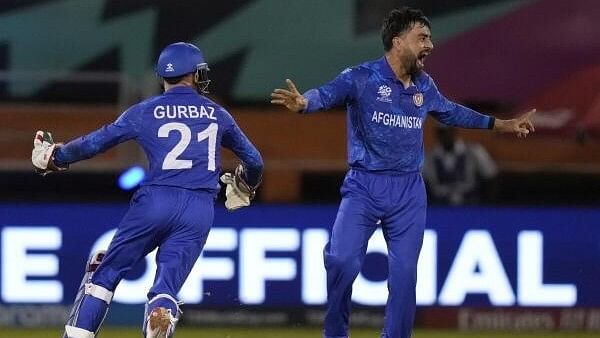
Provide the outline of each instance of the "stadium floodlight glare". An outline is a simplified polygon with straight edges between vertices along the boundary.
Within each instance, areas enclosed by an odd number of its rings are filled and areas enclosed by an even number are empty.
[[[118,180],[119,187],[124,190],[130,190],[134,188],[140,184],[143,180],[146,174],[144,169],[138,165],[131,167],[121,174]]]

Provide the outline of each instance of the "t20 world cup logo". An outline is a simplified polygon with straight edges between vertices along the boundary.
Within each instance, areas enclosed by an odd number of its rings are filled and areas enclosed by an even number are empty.
[[[378,92],[379,96],[377,99],[378,101],[387,102],[391,102],[391,100],[390,96],[392,91],[390,87],[386,85],[382,85],[378,88]]]

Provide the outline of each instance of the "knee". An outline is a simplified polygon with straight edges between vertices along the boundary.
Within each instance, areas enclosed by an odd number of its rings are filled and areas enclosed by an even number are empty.
[[[86,283],[84,287],[84,290],[85,294],[93,297],[103,301],[108,305],[111,303],[113,296],[113,291],[111,291],[104,287],[103,286],[91,283]]]
[[[329,271],[351,272],[353,274],[358,274],[361,268],[361,259],[357,256],[342,254],[337,254],[325,253],[325,268]]]
[[[398,262],[393,264],[389,264],[389,279],[401,280],[407,283],[412,283],[416,284],[417,272],[417,267],[416,263],[414,264],[407,262]]]
[[[90,282],[103,288],[110,291],[114,292],[114,291],[122,278],[116,271],[112,270],[112,268],[108,266],[103,266],[101,270],[100,268],[95,272],[93,273]]]

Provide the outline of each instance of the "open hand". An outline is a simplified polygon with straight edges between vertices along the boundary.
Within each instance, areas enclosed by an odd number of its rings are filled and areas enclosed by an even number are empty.
[[[271,103],[273,104],[285,106],[289,110],[295,112],[301,112],[307,108],[308,102],[306,98],[302,95],[299,92],[294,84],[290,79],[286,79],[288,89],[275,89],[271,94]]]

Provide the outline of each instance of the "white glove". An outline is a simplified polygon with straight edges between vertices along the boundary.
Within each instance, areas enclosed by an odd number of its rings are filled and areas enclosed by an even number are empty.
[[[247,192],[243,191],[239,188],[234,175],[230,173],[224,173],[220,178],[221,182],[226,183],[226,197],[225,206],[229,211],[233,211],[243,207],[246,207],[250,205],[251,197],[251,192]]]
[[[54,143],[52,138],[51,133],[43,131],[37,131],[34,138],[33,143],[34,147],[32,151],[32,163],[35,169],[39,174],[44,175],[51,171],[65,170],[67,168],[60,168],[55,166],[53,162],[53,155],[56,148],[58,144]]]

